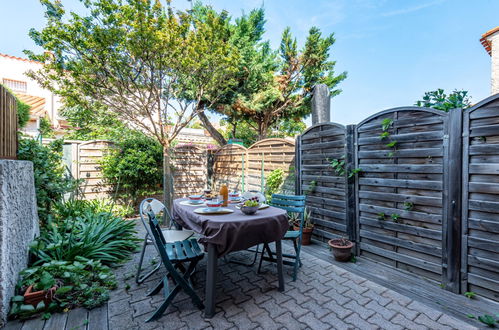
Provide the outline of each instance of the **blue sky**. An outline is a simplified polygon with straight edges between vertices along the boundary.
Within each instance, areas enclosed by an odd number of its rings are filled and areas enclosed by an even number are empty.
[[[375,112],[396,106],[411,105],[427,91],[442,88],[448,91],[455,89],[464,89],[469,91],[474,103],[490,95],[490,58],[479,42],[481,35],[488,30],[499,25],[499,1],[489,0],[324,0],[317,1],[253,0],[242,1],[220,0],[204,0],[217,9],[226,9],[235,17],[263,4],[266,11],[267,23],[266,38],[270,40],[273,46],[278,46],[283,28],[289,26],[302,45],[310,27],[316,25],[325,33],[335,33],[337,41],[331,52],[332,59],[337,61],[337,72],[348,71],[348,78],[341,84],[342,94],[332,99],[332,120],[345,124],[356,123]],[[20,0],[14,1],[0,0],[0,52],[23,57],[22,49],[35,49],[27,34],[31,27],[40,28],[44,25],[43,9],[37,0]],[[77,10],[81,7],[77,0],[60,0],[68,8]],[[190,7],[188,0],[173,0],[173,6],[183,9]]]

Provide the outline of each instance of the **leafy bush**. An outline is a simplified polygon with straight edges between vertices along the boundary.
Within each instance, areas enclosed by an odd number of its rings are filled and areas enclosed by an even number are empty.
[[[106,156],[101,162],[103,176],[107,182],[115,186],[119,186],[122,198],[129,198],[135,203],[137,198],[147,192],[154,191],[158,191],[162,182],[162,165],[163,159],[162,146],[156,141],[142,134],[135,134],[117,143],[117,149]]]
[[[134,222],[115,217],[109,213],[94,213],[86,209],[82,214],[62,220],[53,220],[50,218],[45,228],[40,235],[30,246],[30,250],[37,259],[36,264],[47,262],[54,260],[75,261],[79,256],[100,261],[105,264],[115,264],[123,261],[136,249],[138,240],[135,236],[135,226]]]
[[[271,172],[266,179],[265,195],[267,200],[271,200],[272,194],[277,193],[278,193],[284,181],[284,171],[281,169],[276,169]]]
[[[461,90],[455,90],[449,94],[445,94],[444,89],[438,89],[434,91],[426,92],[421,100],[416,101],[415,105],[421,107],[425,107],[432,108],[440,110],[447,112],[452,109],[459,108],[467,108],[471,106],[470,98],[467,91]]]
[[[30,117],[30,110],[31,106],[17,99],[17,110],[18,122],[19,128],[21,128],[25,127]]]
[[[133,215],[136,211],[130,206],[116,204],[107,199],[96,199],[94,200],[68,200],[70,201],[56,203],[53,208],[53,212],[54,216],[61,219],[72,218],[84,215],[87,211],[94,213],[109,213],[117,217],[128,217]]]
[[[12,307],[10,313],[11,318],[26,318],[38,313],[44,312],[48,313],[70,309],[82,306],[90,309],[101,305],[109,299],[108,290],[116,287],[116,281],[114,275],[110,269],[99,262],[81,257],[77,257],[74,261],[51,261],[38,266],[25,269],[20,273],[21,279],[17,285],[17,291],[19,295],[12,298]],[[57,285],[57,287],[52,301],[47,307],[43,301],[36,306],[24,304],[24,298],[22,295],[31,284],[38,290],[45,290]]]
[[[77,181],[70,178],[65,175],[65,170],[62,161],[62,140],[57,140],[53,142],[48,146],[40,145],[36,140],[30,139],[19,139],[18,160],[28,160],[33,162],[34,176],[36,194],[39,218],[42,225],[44,225],[54,203],[61,201],[64,194],[75,189]]]

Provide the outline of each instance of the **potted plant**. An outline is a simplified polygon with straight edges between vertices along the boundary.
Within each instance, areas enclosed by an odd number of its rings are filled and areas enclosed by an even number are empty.
[[[328,241],[328,245],[332,248],[335,260],[340,261],[349,261],[351,258],[351,248],[353,247],[353,243],[349,240],[345,238],[340,238],[336,239],[332,239]]]
[[[54,277],[47,272],[43,272],[40,277],[36,283],[30,284],[26,289],[24,293],[24,303],[36,306],[42,301],[47,305],[51,302],[56,291],[58,287],[54,278]]]
[[[312,231],[313,233],[314,226],[311,221],[311,211],[307,210],[307,208],[305,208],[304,215],[304,221],[302,235],[302,245],[310,245],[311,241]],[[295,213],[290,216],[290,220],[293,226],[293,230],[298,231],[300,228],[300,217],[299,213]]]

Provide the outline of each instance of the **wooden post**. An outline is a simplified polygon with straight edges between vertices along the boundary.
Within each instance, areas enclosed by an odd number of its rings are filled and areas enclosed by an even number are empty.
[[[301,135],[300,135],[296,138],[295,147],[295,193],[296,195],[300,195],[302,194],[301,183]]]
[[[346,194],[346,229],[349,239],[353,242],[357,242],[357,231],[356,203],[355,184],[356,176],[350,177],[349,179],[349,175],[355,167],[355,125],[349,125],[346,127],[345,148],[346,155],[345,160],[345,172]]]
[[[244,192],[245,190],[245,171],[244,173],[245,161],[244,154],[242,154],[242,180],[241,178],[242,182],[242,186],[241,191]]]
[[[446,125],[446,133],[444,136],[444,174],[443,209],[442,266],[442,283],[445,289],[459,294],[460,287],[461,247],[461,222],[462,202],[461,198],[462,162],[462,109],[453,109],[449,111],[449,116]]]

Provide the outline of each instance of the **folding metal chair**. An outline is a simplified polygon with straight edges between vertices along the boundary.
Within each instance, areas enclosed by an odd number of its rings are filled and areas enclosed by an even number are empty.
[[[167,243],[156,218],[155,214],[150,210],[147,214],[149,218],[149,224],[153,239],[157,248],[163,264],[167,272],[162,279],[157,285],[148,295],[148,296],[157,294],[163,287],[165,299],[163,302],[153,314],[146,322],[160,318],[174,298],[183,289],[190,297],[193,303],[200,309],[204,309],[203,303],[192,287],[189,282],[190,278],[194,272],[197,264],[204,256],[203,252],[195,239],[188,239],[171,243]],[[168,277],[172,279],[174,287],[170,290]],[[189,263],[187,269],[184,268],[184,263]]]
[[[293,259],[291,260],[283,260],[283,264],[294,266],[293,275],[293,281],[296,281],[297,273],[298,269],[301,265],[300,254],[304,221],[305,203],[305,196],[301,195],[300,196],[288,195],[273,194],[272,197],[271,205],[286,210],[287,212],[300,213],[300,226],[298,231],[288,230],[284,236],[284,240],[292,240],[295,252],[295,255],[283,254],[283,258]],[[258,272],[260,272],[263,260],[272,262],[276,262],[275,252],[271,251],[269,244],[264,244],[259,263]],[[268,256],[264,256],[266,252]]]
[[[139,208],[139,212],[141,220],[146,230],[146,235],[145,235],[136,277],[136,283],[140,284],[158,270],[162,266],[160,261],[157,266],[148,273],[141,276],[145,252],[148,245],[154,245],[159,255],[158,248],[152,238],[153,237],[148,222],[145,217],[146,217],[147,212],[151,211],[156,215],[162,213],[162,223],[167,224],[169,223],[169,228],[161,230],[166,243],[172,243],[178,241],[183,241],[192,236],[195,232],[188,230],[181,230],[171,229],[174,224],[175,224],[166,207],[159,200],[152,198],[147,198],[142,201]]]

